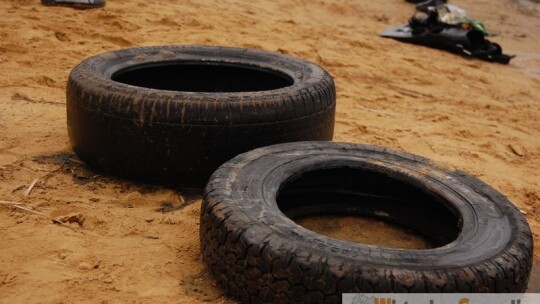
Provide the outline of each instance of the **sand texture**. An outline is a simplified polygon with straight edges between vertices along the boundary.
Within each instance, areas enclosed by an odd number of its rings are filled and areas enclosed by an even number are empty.
[[[506,53],[519,55],[508,66],[467,59],[444,52],[381,38],[376,34],[387,27],[406,22],[414,8],[401,0],[296,0],[251,1],[229,0],[110,0],[104,9],[87,10],[42,6],[38,0],[1,0],[0,6],[0,200],[27,203],[45,216],[0,204],[0,303],[235,303],[216,287],[200,259],[198,236],[200,193],[135,183],[106,176],[88,169],[72,152],[66,130],[65,88],[69,70],[80,61],[95,54],[129,47],[174,44],[220,45],[255,48],[293,55],[318,63],[333,75],[337,86],[337,118],[335,140],[378,145],[422,155],[451,167],[466,171],[488,183],[505,195],[526,215],[535,236],[535,261],[540,262],[540,10],[539,4],[524,5],[512,0],[453,1],[501,35],[492,39],[501,44]],[[355,229],[345,229],[343,233],[354,233]],[[64,224],[54,224],[51,217]]]

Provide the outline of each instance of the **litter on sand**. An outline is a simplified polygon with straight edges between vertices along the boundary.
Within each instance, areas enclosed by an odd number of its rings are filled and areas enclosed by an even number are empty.
[[[416,4],[416,11],[407,24],[405,24],[387,29],[380,34],[383,37],[392,38],[401,41],[445,50],[465,56],[477,58],[487,61],[508,64],[515,56],[503,54],[501,46],[486,39],[486,36],[495,36],[492,32],[486,29],[483,22],[470,18],[464,9],[454,5],[448,4],[446,0],[430,0]]]
[[[48,6],[65,6],[77,8],[81,9],[96,8],[102,7],[105,6],[105,0],[41,0],[41,4]]]

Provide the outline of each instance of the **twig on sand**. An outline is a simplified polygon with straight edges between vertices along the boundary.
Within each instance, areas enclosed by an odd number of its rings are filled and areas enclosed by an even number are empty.
[[[68,228],[73,231],[77,232],[81,232],[76,230],[72,227],[68,225],[67,224],[55,219],[44,213],[30,209],[31,208],[35,208],[34,206],[29,204],[16,202],[0,200],[0,205],[8,206],[11,207],[19,209],[38,215],[42,216],[51,220],[53,223],[61,225]],[[25,206],[29,206],[30,207],[25,207]]]
[[[355,107],[356,108],[371,112],[378,114],[392,116],[392,117],[396,117],[397,115],[394,113],[389,111],[381,110],[374,109],[363,106],[359,104],[356,104]]]
[[[65,165],[66,165],[68,161],[66,160],[56,168],[51,171],[50,171],[38,178],[35,178],[31,184],[28,187],[23,194],[25,197],[29,195],[35,186],[38,181],[40,180],[42,181],[42,185],[46,185],[45,184],[51,176],[52,176],[57,172],[63,169]],[[13,191],[16,191],[22,188],[24,186],[22,186]],[[21,169],[26,169],[25,168],[21,166]],[[31,172],[35,174],[36,172],[32,171]],[[26,170],[30,171],[31,170],[27,169]]]
[[[32,205],[27,203],[16,202],[12,201],[8,201],[0,200],[0,205],[12,206],[17,205],[19,206],[24,205],[29,207],[30,208],[34,209],[36,207]]]
[[[24,196],[28,196],[31,192],[34,187],[38,181],[39,179],[37,178],[33,180],[33,181],[26,190],[23,194]]]
[[[63,162],[55,169],[42,176],[41,178],[44,182],[44,183],[48,181],[49,178],[57,172],[63,169],[64,167],[68,162],[68,160],[66,160]]]
[[[0,201],[0,204],[27,211],[28,212],[36,214],[50,218],[50,217],[45,214],[41,212],[39,212],[23,206],[23,204],[14,202]]]
[[[424,97],[429,98],[433,98],[435,97],[431,94],[427,94],[413,90],[408,89],[395,85],[391,84],[387,84],[387,86],[397,91],[403,95],[408,96],[414,98]]]

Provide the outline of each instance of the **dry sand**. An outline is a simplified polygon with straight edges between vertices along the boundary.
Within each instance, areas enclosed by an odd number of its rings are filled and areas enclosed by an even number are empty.
[[[374,144],[419,154],[471,173],[505,194],[527,217],[535,236],[535,262],[540,261],[540,11],[538,4],[523,6],[512,0],[453,1],[502,35],[494,39],[509,53],[519,55],[507,66],[466,59],[440,51],[378,38],[377,33],[389,26],[406,22],[414,9],[402,0],[249,1],[229,0],[204,1],[108,0],[107,8],[83,11],[66,8],[41,6],[38,0],[2,0],[0,4],[0,172],[0,200],[23,202],[37,206],[37,210],[55,218],[63,218],[67,225],[52,224],[51,219],[0,205],[0,303],[52,303],[107,302],[166,303],[232,302],[213,283],[200,259],[198,236],[200,199],[198,194],[119,180],[90,171],[72,154],[67,135],[65,113],[65,83],[70,69],[87,56],[127,47],[170,44],[222,45],[255,48],[295,55],[319,63],[335,77],[338,94],[337,122],[335,140]],[[180,209],[166,213],[155,211],[165,202]],[[319,226],[323,231],[325,225],[335,228],[335,219],[324,219]],[[25,196],[25,190],[38,178],[30,194]],[[395,239],[394,246],[409,246]],[[379,240],[374,228],[371,238]],[[345,229],[342,235],[356,232]]]

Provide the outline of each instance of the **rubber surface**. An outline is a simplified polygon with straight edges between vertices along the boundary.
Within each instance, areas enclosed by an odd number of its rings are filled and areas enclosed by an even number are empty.
[[[532,264],[533,248],[531,231],[524,217],[504,196],[479,180],[465,173],[441,167],[422,157],[376,147],[352,144],[321,142],[304,142],[277,145],[261,148],[238,156],[220,167],[212,176],[205,190],[201,213],[200,239],[203,258],[220,285],[230,294],[247,303],[339,303],[343,292],[523,292],[526,288]],[[414,250],[373,246],[333,239],[308,230],[294,223],[292,217],[323,213],[343,213],[369,216],[408,226],[431,238],[438,247],[425,250]]]
[[[93,168],[133,179],[186,186],[204,187],[211,173],[227,160],[254,148],[278,143],[308,140],[331,140],[333,136],[335,109],[335,87],[332,77],[319,66],[303,60],[279,54],[246,49],[198,46],[164,46],[127,49],[103,54],[87,59],[74,68],[69,77],[67,89],[67,119],[69,136],[75,152]]]

